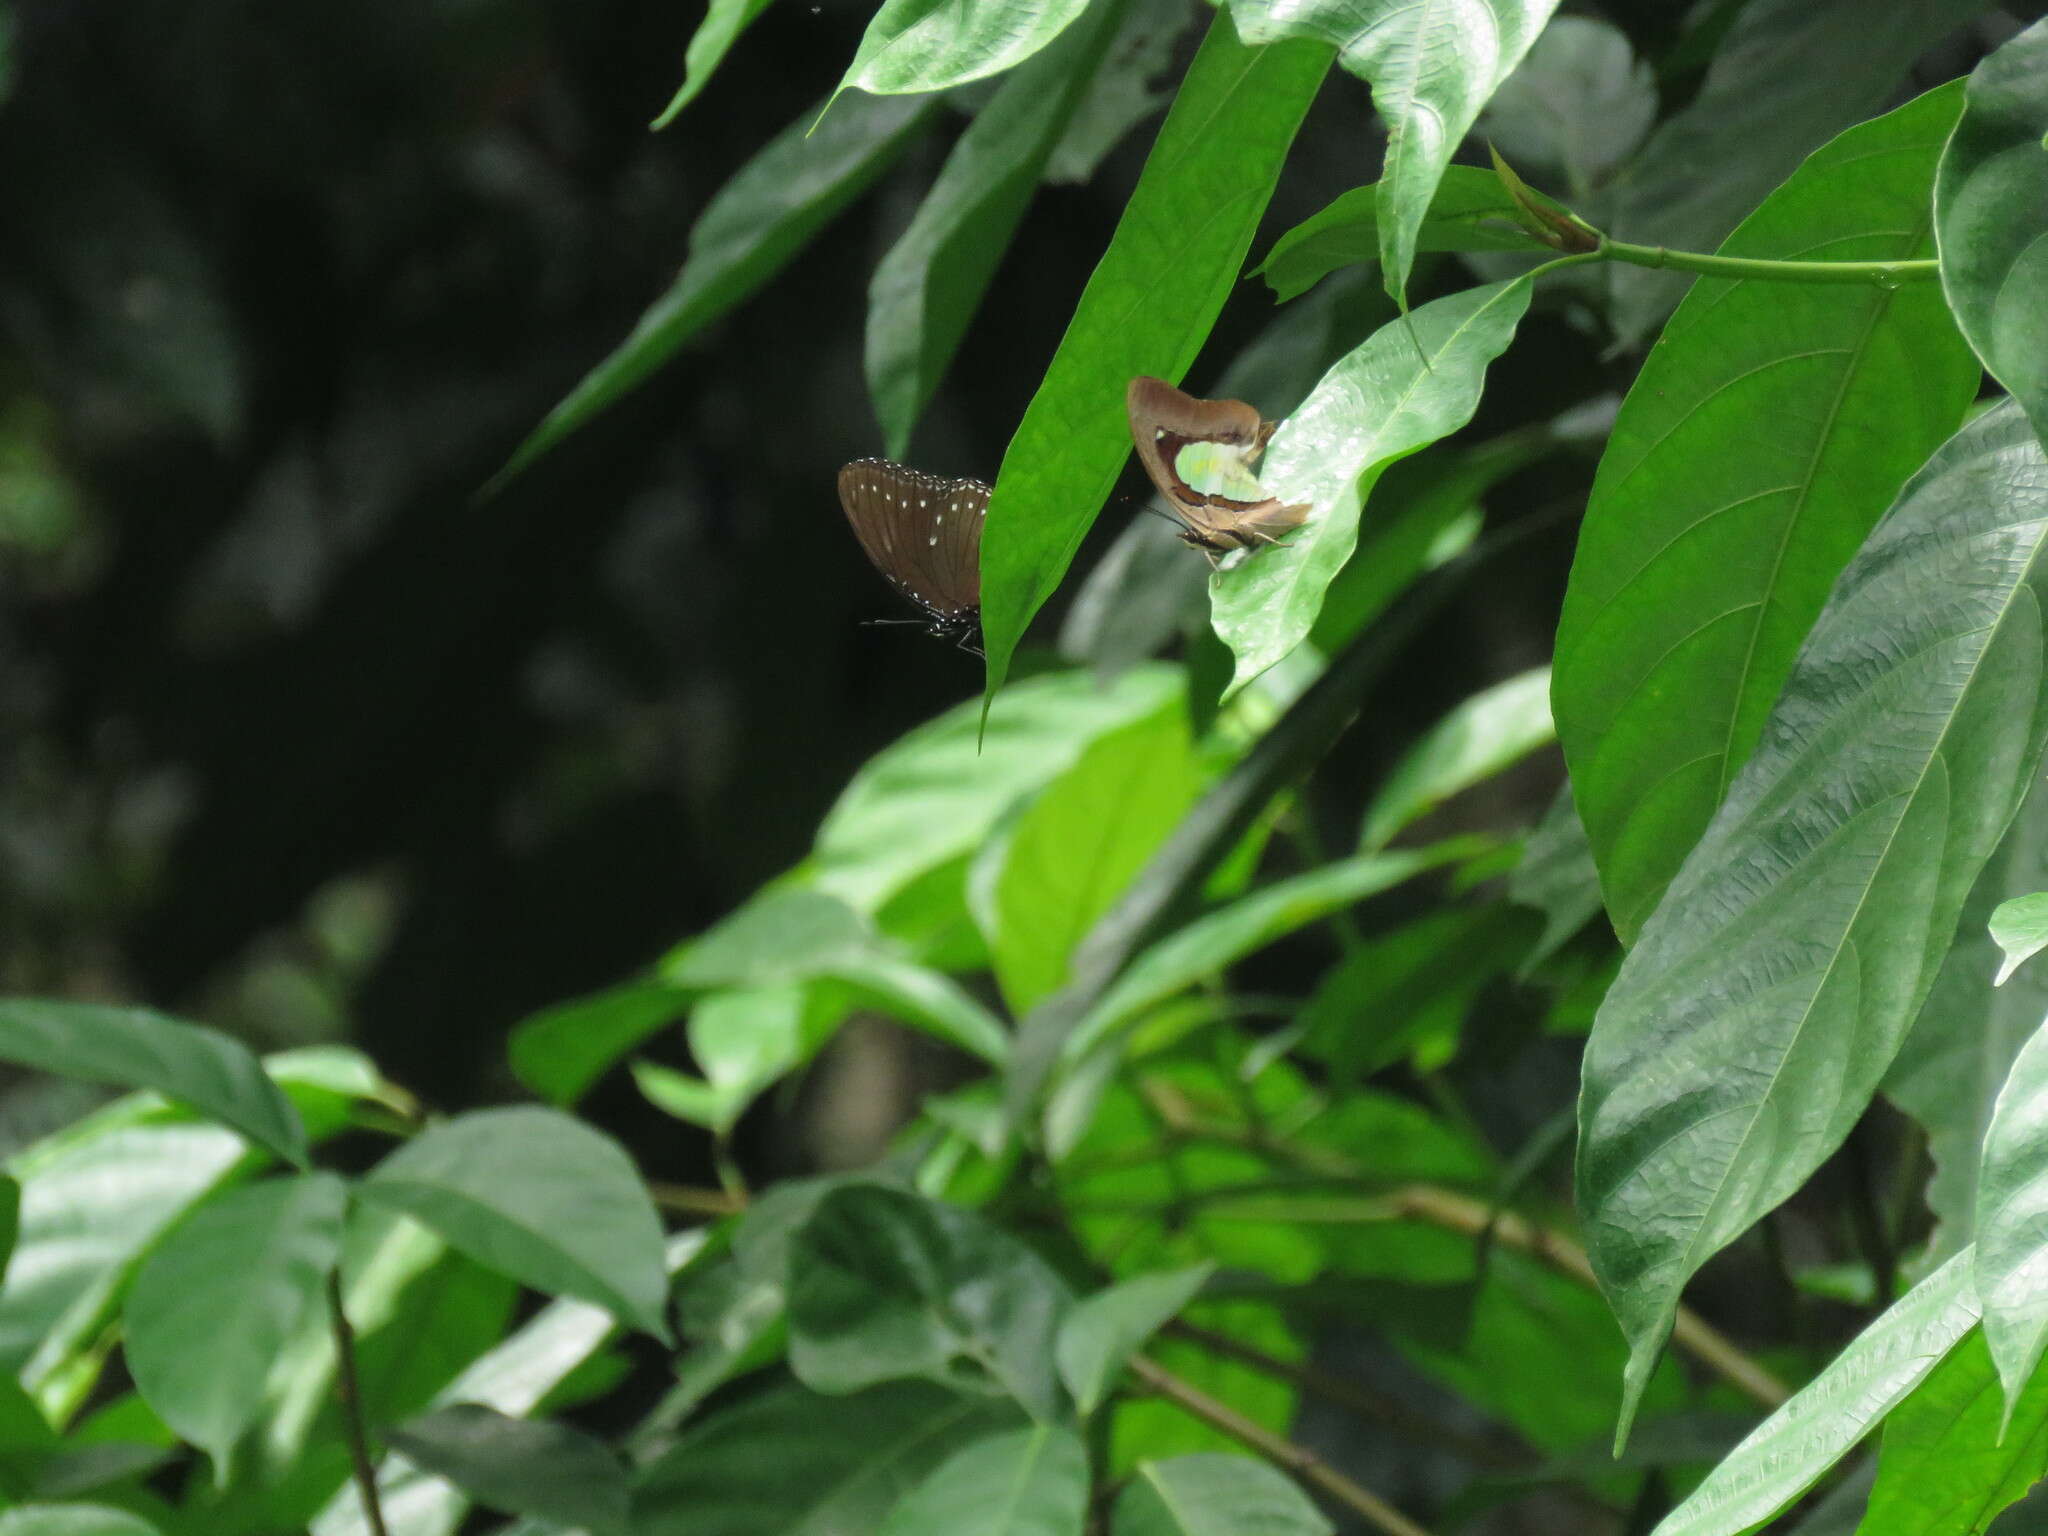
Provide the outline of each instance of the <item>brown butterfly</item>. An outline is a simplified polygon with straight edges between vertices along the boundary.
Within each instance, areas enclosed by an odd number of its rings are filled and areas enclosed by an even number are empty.
[[[838,477],[839,496],[854,533],[873,564],[895,588],[923,611],[928,632],[978,655],[980,587],[979,558],[983,520],[991,489],[977,480],[940,478],[887,460],[869,458],[845,465]]]
[[[1137,376],[1127,388],[1127,408],[1136,451],[1151,480],[1170,505],[1184,541],[1202,551],[1214,567],[1220,554],[1282,542],[1283,536],[1301,526],[1312,509],[1311,504],[1286,504],[1267,494],[1250,470],[1276,428],[1245,401],[1197,399],[1154,377]]]

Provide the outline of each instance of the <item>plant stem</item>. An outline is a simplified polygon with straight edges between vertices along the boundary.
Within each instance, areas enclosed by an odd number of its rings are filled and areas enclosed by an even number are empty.
[[[338,1389],[350,1455],[366,1521],[372,1536],[389,1536],[380,1503],[375,1468],[370,1457],[361,1404],[359,1380],[356,1365],[354,1332],[344,1309],[339,1265],[327,1274],[327,1298],[337,1355]]]
[[[646,1186],[653,1201],[660,1208],[685,1215],[716,1217],[731,1215],[745,1209],[747,1203],[744,1198],[727,1191],[649,1181]]]
[[[1326,1465],[1315,1453],[1264,1428],[1141,1355],[1131,1358],[1132,1373],[1161,1396],[1203,1422],[1249,1448],[1295,1478],[1350,1509],[1387,1536],[1432,1536],[1428,1531],[1375,1494]]]
[[[1604,238],[1594,256],[1649,268],[1683,271],[1713,277],[1789,282],[1870,284],[1890,288],[1909,282],[1937,278],[1940,264],[1933,258],[1878,261],[1811,261],[1738,258],[1644,246]]]

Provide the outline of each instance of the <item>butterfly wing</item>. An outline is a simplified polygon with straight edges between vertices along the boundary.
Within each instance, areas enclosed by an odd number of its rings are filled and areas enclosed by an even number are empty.
[[[955,627],[969,622],[979,607],[979,549],[989,488],[976,480],[936,477],[884,459],[865,459],[846,465],[839,474],[839,496],[855,535],[873,564],[898,590],[927,611],[938,626]]]
[[[1186,541],[1209,554],[1278,541],[1278,536],[1299,526],[1311,510],[1307,504],[1285,505],[1267,493],[1250,469],[1275,429],[1251,405],[1235,400],[1199,400],[1155,378],[1139,375],[1127,388],[1127,408],[1135,446],[1150,479],[1172,507]]]

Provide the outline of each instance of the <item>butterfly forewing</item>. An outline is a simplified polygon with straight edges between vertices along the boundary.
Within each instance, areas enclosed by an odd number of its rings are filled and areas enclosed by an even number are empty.
[[[979,607],[979,549],[989,487],[977,481],[933,476],[887,460],[865,459],[846,465],[839,474],[840,499],[856,536],[875,567],[901,592],[929,613],[936,628],[947,629],[971,623]]]

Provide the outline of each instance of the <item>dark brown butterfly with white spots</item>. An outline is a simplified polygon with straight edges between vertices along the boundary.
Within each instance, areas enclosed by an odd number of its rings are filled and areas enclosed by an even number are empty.
[[[924,611],[929,632],[979,655],[980,544],[990,487],[975,480],[941,478],[883,459],[862,459],[846,465],[837,477],[840,499],[856,537],[874,565],[895,588]]]
[[[1202,551],[1214,567],[1220,554],[1277,543],[1303,523],[1312,509],[1309,504],[1285,504],[1265,491],[1250,470],[1276,428],[1245,401],[1197,399],[1155,377],[1138,376],[1127,389],[1127,408],[1136,451],[1151,480],[1171,506],[1182,540]]]

